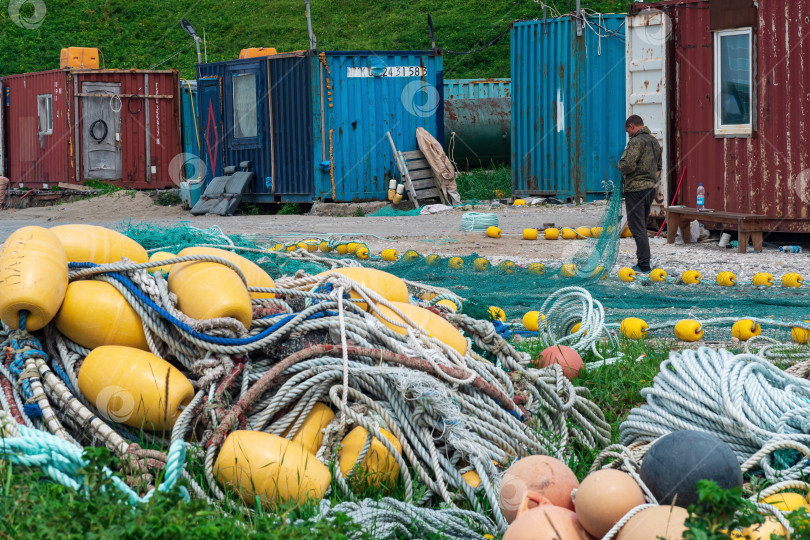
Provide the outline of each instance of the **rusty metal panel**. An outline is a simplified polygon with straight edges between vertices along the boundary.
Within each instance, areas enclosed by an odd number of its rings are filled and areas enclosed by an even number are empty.
[[[706,193],[706,206],[713,209],[768,215],[770,229],[788,232],[810,232],[810,160],[806,122],[810,115],[810,71],[802,67],[810,52],[810,45],[805,38],[810,31],[810,6],[802,2],[760,2],[755,33],[756,90],[755,117],[756,133],[750,138],[714,138],[713,34],[710,30],[709,2],[694,0],[645,4],[646,8],[666,8],[672,18],[674,37],[673,61],[677,75],[674,99],[675,172],[679,178],[685,168],[686,174],[676,203],[695,207],[697,184],[703,183]]]
[[[754,0],[713,0],[710,4],[710,30],[721,30],[755,26],[757,21],[757,9]]]
[[[494,164],[509,163],[511,154],[511,100],[507,98],[491,98],[463,99],[445,100],[444,117],[445,147],[450,157],[460,168],[489,167]]]
[[[72,150],[72,136],[68,122],[72,93],[66,72],[59,70],[8,76],[3,78],[3,89],[2,102],[4,121],[7,174],[13,187],[47,188],[61,182],[68,182],[72,178],[69,155]],[[40,133],[39,96],[51,95],[52,129],[50,134]]]
[[[511,98],[511,80],[508,78],[485,78],[483,79],[448,79],[444,80],[444,98],[446,102],[450,100],[459,99]]]

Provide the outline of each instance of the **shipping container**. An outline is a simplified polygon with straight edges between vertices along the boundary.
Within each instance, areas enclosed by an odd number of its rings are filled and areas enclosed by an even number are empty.
[[[508,78],[484,78],[482,79],[446,79],[444,82],[444,91],[443,93],[445,101],[457,99],[507,98],[511,98],[511,80]]]
[[[62,182],[80,184],[87,180],[103,180],[123,187],[142,189],[172,187],[179,181],[178,175],[170,173],[171,163],[181,152],[178,75],[176,71],[71,70],[67,69],[7,76],[2,79],[2,98],[5,163],[4,169],[13,187],[47,188]]]
[[[671,26],[667,66],[673,82],[671,91],[669,145],[673,149],[672,170],[668,187],[672,195],[683,177],[675,203],[695,208],[697,188],[701,182],[705,189],[705,206],[714,210],[767,215],[769,230],[810,233],[810,153],[807,140],[807,120],[810,116],[810,71],[804,68],[810,53],[810,45],[805,38],[810,31],[810,6],[805,2],[752,2],[748,0],[679,0],[675,2],[635,4],[629,18],[645,17],[657,12],[666,15]]]
[[[417,127],[423,127],[439,140],[443,141],[443,65],[440,53],[433,51],[305,51],[271,56],[198,65],[199,128],[207,182],[222,173],[223,168],[249,161],[257,179],[244,199],[259,202],[288,202],[381,200],[386,198],[389,179],[398,176],[392,151],[386,132],[390,132],[398,150],[405,152],[418,149],[415,135]]]
[[[198,127],[198,111],[197,80],[180,79],[181,101],[181,122],[183,151],[186,155],[184,159],[183,180],[194,179],[202,179],[203,168],[197,165],[201,162],[199,148],[200,135]]]
[[[576,17],[566,16],[553,19],[515,22],[511,33],[512,157],[513,194],[519,196],[552,195],[565,200],[589,200],[604,197],[608,185],[619,185],[621,178],[616,166],[626,144],[625,123],[625,70],[624,15],[597,15],[584,17],[584,23],[579,29]]]

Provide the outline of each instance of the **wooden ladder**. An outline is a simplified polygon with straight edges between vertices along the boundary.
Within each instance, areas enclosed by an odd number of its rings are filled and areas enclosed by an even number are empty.
[[[402,178],[409,195],[409,199],[413,202],[416,208],[420,207],[419,200],[424,200],[437,198],[444,204],[448,204],[429,164],[420,150],[401,152],[396,149],[389,132],[387,133],[396,161],[397,167]]]

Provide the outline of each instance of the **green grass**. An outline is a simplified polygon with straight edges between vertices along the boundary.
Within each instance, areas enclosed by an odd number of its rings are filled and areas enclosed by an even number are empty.
[[[486,200],[507,198],[511,196],[512,176],[510,167],[506,166],[499,166],[493,169],[476,169],[469,172],[463,173],[457,178],[457,186],[461,200]]]
[[[297,203],[285,203],[282,208],[278,211],[277,215],[300,215],[302,212],[302,207]]]
[[[160,69],[177,68],[184,78],[193,78],[196,53],[192,39],[180,28],[179,19],[187,18],[201,37],[205,28],[208,62],[236,59],[241,48],[263,46],[285,51],[307,49],[308,41],[303,0],[274,0],[270,2],[256,2],[252,0],[179,0],[171,2],[160,0],[45,0],[47,12],[40,25],[28,30],[14,23],[4,6],[0,26],[3,47],[0,51],[0,75],[59,68],[59,49],[70,46],[101,47],[108,68],[151,68],[162,62]],[[525,0],[492,0],[488,2],[435,2],[431,0],[311,0],[312,26],[321,50],[422,50],[430,48],[427,15],[432,14],[437,46],[456,51],[468,51],[485,45],[501,33],[513,20],[541,18],[543,13],[541,4]],[[485,51],[467,55],[445,55],[445,78],[510,77],[509,34]],[[627,0],[583,0],[583,6],[604,12],[626,12]],[[556,0],[548,2],[562,12],[574,10],[575,0]],[[30,19],[33,14],[33,1],[24,5],[22,14]]]

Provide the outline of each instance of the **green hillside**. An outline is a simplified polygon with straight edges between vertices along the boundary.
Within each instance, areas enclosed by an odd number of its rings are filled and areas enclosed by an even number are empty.
[[[193,42],[178,24],[181,18],[186,17],[201,35],[205,29],[208,62],[236,58],[241,47],[269,46],[284,51],[308,48],[304,0],[97,0],[11,0],[0,13],[0,75],[59,68],[59,49],[69,46],[96,46],[101,48],[108,68],[178,68],[185,77],[193,77],[196,58]],[[456,51],[466,51],[483,46],[503,32],[512,20],[542,18],[542,5],[532,0],[446,0],[311,0],[313,25],[319,48],[328,50],[387,49],[405,50],[430,48],[426,15],[432,14],[438,47]],[[484,51],[468,55],[447,55],[445,59],[446,78],[505,77],[510,76],[508,35],[494,46]],[[583,6],[603,12],[626,12],[627,0],[583,0]],[[546,0],[562,13],[572,10],[576,0]]]

